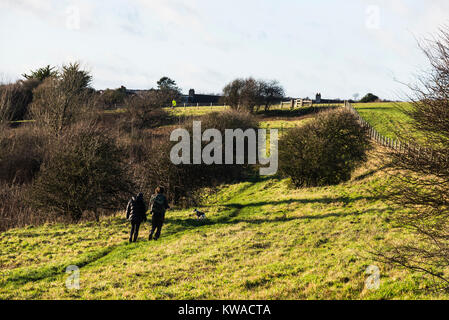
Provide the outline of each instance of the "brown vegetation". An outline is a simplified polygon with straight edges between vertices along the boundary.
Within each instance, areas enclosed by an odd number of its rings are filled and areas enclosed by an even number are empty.
[[[409,241],[399,244],[392,244],[390,248],[383,250],[378,255],[382,260],[414,270],[421,271],[436,278],[445,288],[449,288],[449,276],[447,268],[449,262],[449,120],[449,30],[442,30],[438,39],[423,43],[422,48],[428,59],[432,70],[420,78],[419,83],[411,88],[415,94],[412,98],[412,108],[408,113],[413,120],[412,126],[415,131],[419,131],[423,138],[419,144],[411,137],[401,137],[413,147],[405,152],[393,151],[391,155],[393,159],[392,184],[386,193],[393,205],[399,210],[395,211],[393,218],[399,226],[413,231],[414,235]]]

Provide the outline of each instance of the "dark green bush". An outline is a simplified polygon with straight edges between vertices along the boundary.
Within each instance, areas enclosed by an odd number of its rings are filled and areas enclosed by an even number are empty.
[[[282,174],[291,178],[295,186],[300,187],[332,185],[349,180],[354,169],[362,162],[366,160],[366,154],[370,144],[368,136],[353,114],[345,109],[321,112],[313,121],[303,126],[291,130],[282,137],[279,142],[279,169]]]
[[[362,103],[366,103],[375,102],[379,101],[379,97],[371,93],[369,93],[363,97],[360,101]]]

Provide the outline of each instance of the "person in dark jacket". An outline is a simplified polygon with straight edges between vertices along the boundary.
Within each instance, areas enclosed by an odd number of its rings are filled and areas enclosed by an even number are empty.
[[[164,222],[166,210],[170,208],[167,199],[164,195],[165,191],[163,187],[156,187],[155,194],[151,196],[150,202],[152,218],[152,228],[149,236],[149,240],[153,240],[153,233],[154,235],[154,240],[156,240],[160,237],[162,226]],[[154,234],[155,230],[157,232]]]
[[[127,206],[126,213],[126,219],[131,222],[131,230],[129,240],[129,242],[136,242],[138,237],[139,228],[141,223],[147,220],[146,215],[147,208],[143,198],[143,194],[139,193],[136,197],[132,197]]]

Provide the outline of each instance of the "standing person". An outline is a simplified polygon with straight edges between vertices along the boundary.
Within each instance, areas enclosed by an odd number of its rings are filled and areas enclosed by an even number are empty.
[[[132,199],[128,203],[126,211],[126,219],[131,222],[131,229],[130,233],[129,242],[136,242],[138,237],[139,227],[142,222],[147,220],[146,214],[147,208],[143,198],[143,194],[139,193],[136,197],[132,197]]]
[[[177,103],[175,99],[173,99],[172,102],[172,109],[174,109],[177,105]]]
[[[156,240],[160,237],[162,226],[164,222],[166,210],[170,208],[167,199],[164,194],[166,190],[162,187],[156,187],[155,194],[151,197],[150,201],[152,218],[152,228],[149,236],[149,240],[153,240],[153,235],[155,231],[154,240]]]

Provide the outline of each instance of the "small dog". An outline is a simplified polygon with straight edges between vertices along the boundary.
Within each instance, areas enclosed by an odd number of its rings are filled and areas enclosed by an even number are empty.
[[[194,211],[195,216],[196,214],[197,220],[202,220],[206,219],[206,216],[204,212],[201,212],[196,209]]]

